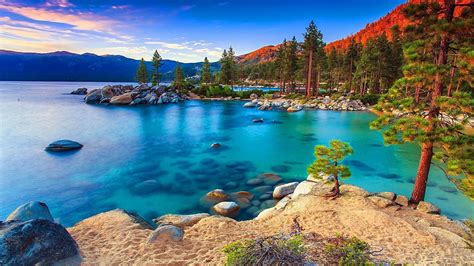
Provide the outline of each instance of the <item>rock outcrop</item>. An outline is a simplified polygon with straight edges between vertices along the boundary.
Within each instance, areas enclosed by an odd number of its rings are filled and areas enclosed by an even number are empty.
[[[87,93],[87,88],[79,88],[75,90],[70,93],[70,94],[77,95],[86,95]]]
[[[283,110],[289,112],[298,112],[304,109],[334,110],[339,111],[364,111],[368,109],[368,105],[363,104],[360,100],[352,100],[350,97],[342,96],[336,99],[331,98],[328,96],[312,99],[286,99],[282,98],[276,99],[256,99],[251,101],[244,104],[244,106],[249,108],[255,106],[260,110],[275,110],[273,109]]]
[[[91,91],[85,96],[84,101],[90,104],[104,104],[127,105],[138,105],[147,104],[151,105],[173,103],[177,103],[186,99],[188,97],[178,93],[171,88],[164,86],[158,86],[150,87],[146,84],[141,84],[134,87],[130,85],[108,85],[100,89],[96,89]]]

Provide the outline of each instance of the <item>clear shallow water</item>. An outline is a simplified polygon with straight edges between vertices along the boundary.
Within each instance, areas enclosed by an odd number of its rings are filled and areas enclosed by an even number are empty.
[[[230,192],[247,188],[245,181],[278,165],[285,165],[290,169],[281,175],[288,181],[305,179],[307,166],[313,161],[313,146],[336,139],[350,142],[356,152],[345,161],[351,166],[353,176],[344,182],[361,186],[370,191],[392,191],[409,196],[416,170],[419,152],[416,145],[384,147],[380,133],[368,129],[368,123],[376,117],[372,113],[360,112],[306,111],[295,113],[261,111],[242,108],[242,102],[218,102],[190,101],[183,104],[133,107],[96,106],[83,103],[82,97],[66,94],[79,87],[97,88],[106,84],[99,83],[32,82],[0,82],[0,220],[19,205],[30,200],[41,200],[49,205],[54,217],[67,226],[97,213],[116,208],[121,208],[136,212],[148,219],[167,213],[191,213],[204,210],[199,207],[199,198],[210,190],[222,187],[231,180],[241,185]],[[433,168],[430,175],[427,199],[442,208],[444,214],[457,219],[474,218],[474,205],[448,181],[438,169]],[[43,149],[52,141],[65,138],[84,143],[84,148],[76,152],[64,154],[47,153]],[[160,185],[150,191],[138,191],[134,185],[147,180],[156,180]],[[276,120],[282,123],[252,124],[251,119],[261,117],[268,121]],[[223,148],[216,151],[208,149],[212,142],[223,143]]]

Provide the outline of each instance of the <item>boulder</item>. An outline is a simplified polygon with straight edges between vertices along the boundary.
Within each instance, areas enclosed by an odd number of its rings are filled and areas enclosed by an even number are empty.
[[[166,92],[162,94],[161,94],[158,100],[158,104],[174,103],[178,103],[181,99],[175,92]]]
[[[422,201],[420,202],[419,202],[416,208],[418,211],[430,214],[440,214],[441,212],[439,208],[432,204],[428,202]]]
[[[50,212],[48,207],[45,203],[36,201],[32,201],[24,204],[18,207],[11,213],[7,217],[5,221],[10,221],[14,220],[19,221],[26,221],[36,219],[42,219],[50,221],[54,221],[54,220]]]
[[[149,84],[143,83],[138,85],[134,88],[134,90],[139,91],[145,91],[150,90],[150,87],[147,85]]]
[[[251,93],[253,94],[249,94],[251,95],[249,96],[251,100],[254,100],[258,98],[258,95],[254,93]]]
[[[150,180],[146,180],[135,185],[131,187],[131,190],[134,194],[139,195],[144,195],[152,193],[156,191],[161,188],[161,184],[157,181],[152,179]]]
[[[393,201],[396,199],[397,195],[395,193],[391,192],[378,192],[380,193],[376,193],[376,196],[380,197]]]
[[[58,152],[76,150],[80,149],[84,146],[83,145],[77,142],[65,139],[61,140],[58,140],[48,145],[45,149],[47,151],[54,152]]]
[[[282,181],[282,179],[279,175],[272,173],[264,173],[258,176],[262,179],[266,185],[274,185]]]
[[[164,215],[154,219],[153,220],[158,226],[167,225],[172,225],[177,227],[182,228],[189,226],[192,226],[197,223],[202,219],[206,218],[210,216],[208,213],[197,213],[199,214],[184,215],[170,214]]]
[[[375,196],[370,196],[369,199],[370,200],[376,205],[381,208],[386,208],[386,207],[395,205],[396,204],[392,201],[388,199],[374,195]]]
[[[102,99],[102,94],[101,89],[95,89],[90,92],[85,96],[84,101],[89,104],[94,104],[99,103]]]
[[[201,198],[201,204],[206,207],[209,207],[221,202],[228,200],[230,197],[224,190],[220,189],[215,189],[215,190],[208,192],[205,196]]]
[[[183,237],[184,237],[184,233],[183,229],[173,225],[163,225],[158,227],[152,232],[148,238],[147,242],[149,243],[153,243],[157,241],[182,241]]]
[[[112,98],[112,97],[121,95],[131,90],[133,88],[131,87],[118,85],[110,86],[112,85],[107,85],[102,88],[101,91],[102,98]]]
[[[55,264],[74,265],[79,265],[80,261],[80,257],[78,247],[76,243],[65,228],[58,224],[48,220],[42,219],[35,219],[27,221],[14,221],[0,222],[0,265],[51,265]]]
[[[257,199],[262,200],[267,200],[272,198],[272,193],[266,193],[264,194],[263,194]]]
[[[130,104],[133,100],[131,93],[126,93],[121,95],[115,96],[113,96],[110,101],[110,104],[125,105],[126,105]]]
[[[233,202],[224,201],[217,204],[212,207],[212,210],[216,213],[223,216],[230,217],[235,217],[238,213],[240,209],[240,207],[237,203]]]
[[[259,186],[252,189],[251,192],[254,194],[260,195],[265,193],[266,192],[272,192],[273,189],[272,186],[269,186],[265,185],[263,186]]]
[[[237,191],[239,192],[235,192],[231,194],[231,197],[235,199],[238,198],[245,198],[249,200],[252,200],[254,197],[255,196],[251,193],[247,191]]]
[[[148,101],[144,98],[143,98],[137,97],[139,98],[136,98],[129,104],[134,105],[146,104],[147,102]]]
[[[248,108],[252,108],[258,106],[254,103],[252,102],[248,102],[244,104],[243,107]]]
[[[292,197],[295,198],[298,196],[302,195],[306,195],[311,194],[312,191],[315,186],[317,186],[317,183],[308,181],[301,181],[296,187],[293,193]]]
[[[250,186],[255,186],[263,184],[263,182],[264,182],[262,178],[252,178],[254,179],[250,179],[245,183]]]
[[[290,194],[292,194],[298,185],[298,182],[291,182],[293,183],[283,184],[278,186],[274,188],[273,193],[273,198],[278,199],[280,199]]]
[[[70,94],[79,95],[86,95],[87,93],[87,88],[79,88],[75,90],[70,93]]]
[[[251,206],[251,203],[249,199],[245,198],[236,198],[235,201],[240,207],[240,208],[245,209]]]
[[[255,123],[263,123],[264,122],[263,118],[255,118],[257,119],[253,119],[252,122]]]
[[[302,110],[304,108],[300,105],[296,105],[294,106],[290,106],[287,110],[287,112],[298,112]]]
[[[214,149],[220,148],[222,145],[219,143],[213,143],[213,145],[212,143],[210,147]]]
[[[408,198],[402,195],[398,195],[395,200],[395,204],[396,203],[402,206],[407,206],[409,205],[409,201]]]
[[[164,93],[168,88],[167,86],[163,85],[156,85],[151,88],[151,92],[152,91],[157,94],[160,95]]]

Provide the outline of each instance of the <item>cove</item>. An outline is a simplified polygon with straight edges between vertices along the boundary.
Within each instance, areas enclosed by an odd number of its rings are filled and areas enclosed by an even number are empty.
[[[349,142],[356,152],[344,162],[351,167],[352,177],[341,181],[360,186],[371,192],[390,191],[409,196],[416,172],[419,154],[418,145],[385,146],[380,133],[369,129],[368,123],[376,117],[368,112],[307,111],[291,113],[242,108],[243,102],[189,101],[179,104],[131,107],[121,106],[97,106],[84,104],[81,96],[66,94],[79,87],[100,88],[103,83],[41,82],[0,82],[0,109],[1,117],[0,140],[0,217],[3,218],[17,206],[27,201],[38,200],[46,202],[54,216],[67,226],[97,213],[117,208],[136,212],[148,220],[167,213],[192,213],[204,211],[198,200],[209,190],[222,188],[229,192],[252,189],[245,182],[264,172],[276,172],[286,181],[305,180],[307,166],[314,160],[313,149],[316,144],[327,144],[332,138]],[[474,218],[474,205],[447,180],[439,169],[431,168],[426,200],[440,207],[443,214],[455,219]],[[58,154],[47,153],[43,149],[52,141],[65,138],[75,140],[85,145],[80,151]],[[220,149],[209,149],[214,141],[223,145]],[[263,118],[265,123],[251,123],[254,118]],[[252,218],[244,215],[238,219]]]

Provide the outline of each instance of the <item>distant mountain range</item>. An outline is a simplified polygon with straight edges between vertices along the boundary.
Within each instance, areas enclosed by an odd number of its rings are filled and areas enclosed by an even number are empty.
[[[27,53],[3,50],[0,50],[0,80],[4,81],[8,80],[23,81],[101,81],[120,82],[133,81],[136,70],[139,64],[139,60],[133,59],[118,55],[107,55],[101,56],[89,53],[82,54],[78,54],[62,51],[47,53]],[[172,60],[162,60],[163,64],[160,69],[163,81],[169,81],[173,79],[176,66],[179,63],[183,70],[186,76],[193,76],[199,73],[203,63],[181,63]],[[219,63],[211,63],[211,70],[217,71],[219,67]],[[146,62],[148,71],[152,70],[151,62]]]

